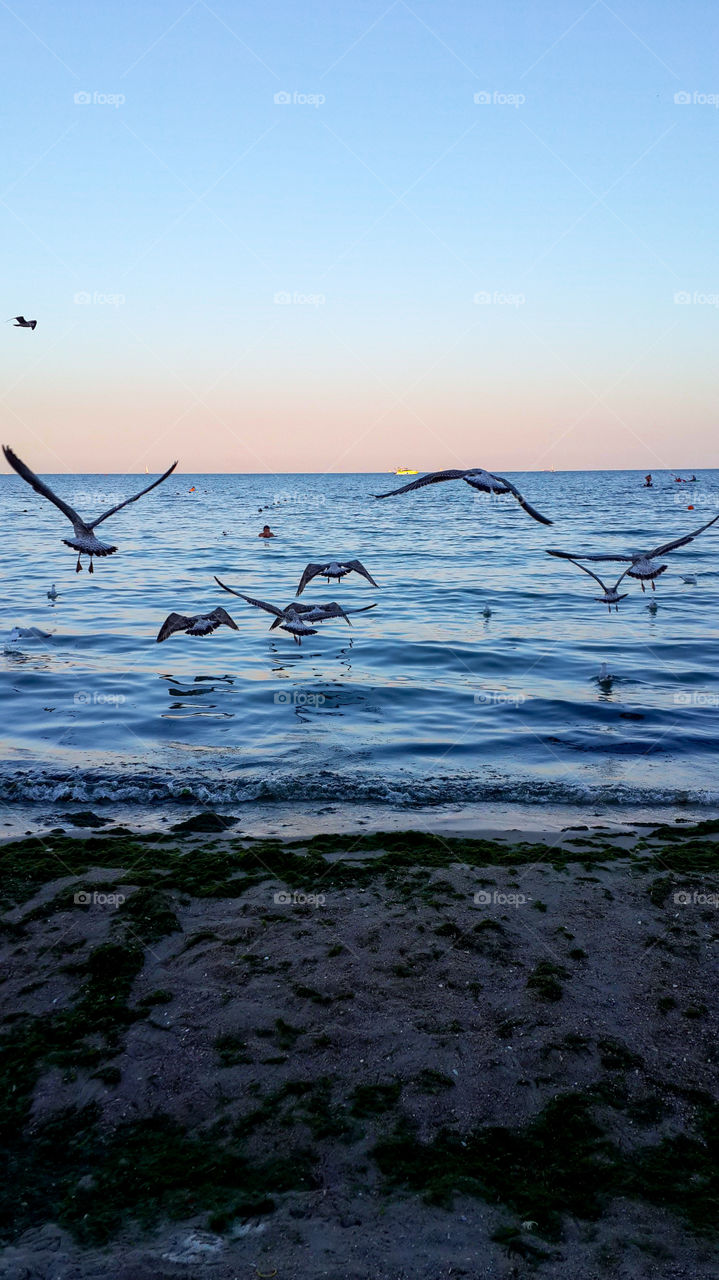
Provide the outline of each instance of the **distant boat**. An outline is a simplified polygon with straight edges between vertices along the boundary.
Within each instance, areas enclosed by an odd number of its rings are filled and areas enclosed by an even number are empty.
[[[400,467],[395,470],[394,474],[398,476],[409,475],[417,475],[418,473],[417,469],[404,468]]]

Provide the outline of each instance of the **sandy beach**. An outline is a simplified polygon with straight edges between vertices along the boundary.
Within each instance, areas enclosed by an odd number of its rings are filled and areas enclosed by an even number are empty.
[[[282,1280],[444,1280],[450,1277],[684,1277],[703,1280],[716,1272],[716,1059],[717,821],[627,826],[621,834],[582,822],[565,831],[493,833],[335,832],[294,840],[247,836],[246,822],[200,812],[162,832],[116,825],[76,810],[52,833],[6,840],[2,848],[2,1130],[11,1170],[2,1192],[0,1274],[8,1280],[126,1280],[277,1275]]]

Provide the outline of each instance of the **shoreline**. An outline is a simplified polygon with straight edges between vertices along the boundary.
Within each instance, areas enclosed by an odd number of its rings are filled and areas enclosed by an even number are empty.
[[[167,829],[187,816],[205,810],[226,818],[237,818],[236,829],[253,838],[278,837],[293,839],[316,835],[414,830],[448,835],[478,835],[493,839],[510,835],[516,839],[553,839],[567,828],[584,826],[614,834],[661,824],[689,825],[719,818],[719,806],[677,805],[554,804],[486,802],[434,804],[405,809],[385,803],[338,803],[278,801],[263,804],[255,801],[222,804],[179,801],[175,803],[131,804],[92,800],[76,800],[51,803],[4,802],[0,815],[0,837],[18,837],[32,833],[43,834],[60,827],[73,832],[87,828],[86,820],[76,827],[72,816],[92,814],[97,817],[97,831],[115,824],[142,832]]]
[[[192,812],[179,830],[109,827],[5,840],[0,846],[3,891],[0,1062],[4,1072],[2,1132],[13,1154],[0,1212],[4,1279],[165,1280],[199,1270],[217,1280],[275,1272],[284,1280],[431,1280],[518,1275],[517,1266],[557,1280],[622,1275],[710,1280],[716,1239],[711,1197],[719,1078],[711,943],[718,935],[717,822],[639,828],[624,836],[580,823],[571,831],[462,832],[402,830],[252,839],[241,822],[225,830],[221,816]]]

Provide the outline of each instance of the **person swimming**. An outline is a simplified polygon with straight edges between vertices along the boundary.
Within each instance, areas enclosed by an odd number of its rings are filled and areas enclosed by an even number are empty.
[[[271,531],[270,526],[266,524],[263,529],[258,535],[258,537],[263,538],[273,538],[277,536]]]
[[[651,473],[645,476],[645,483],[644,487],[653,487],[652,477]]]

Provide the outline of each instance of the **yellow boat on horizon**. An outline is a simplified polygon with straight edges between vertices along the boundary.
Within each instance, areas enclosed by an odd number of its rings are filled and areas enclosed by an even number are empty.
[[[394,474],[399,476],[406,475],[417,475],[418,473],[417,469],[403,468],[396,468]]]

